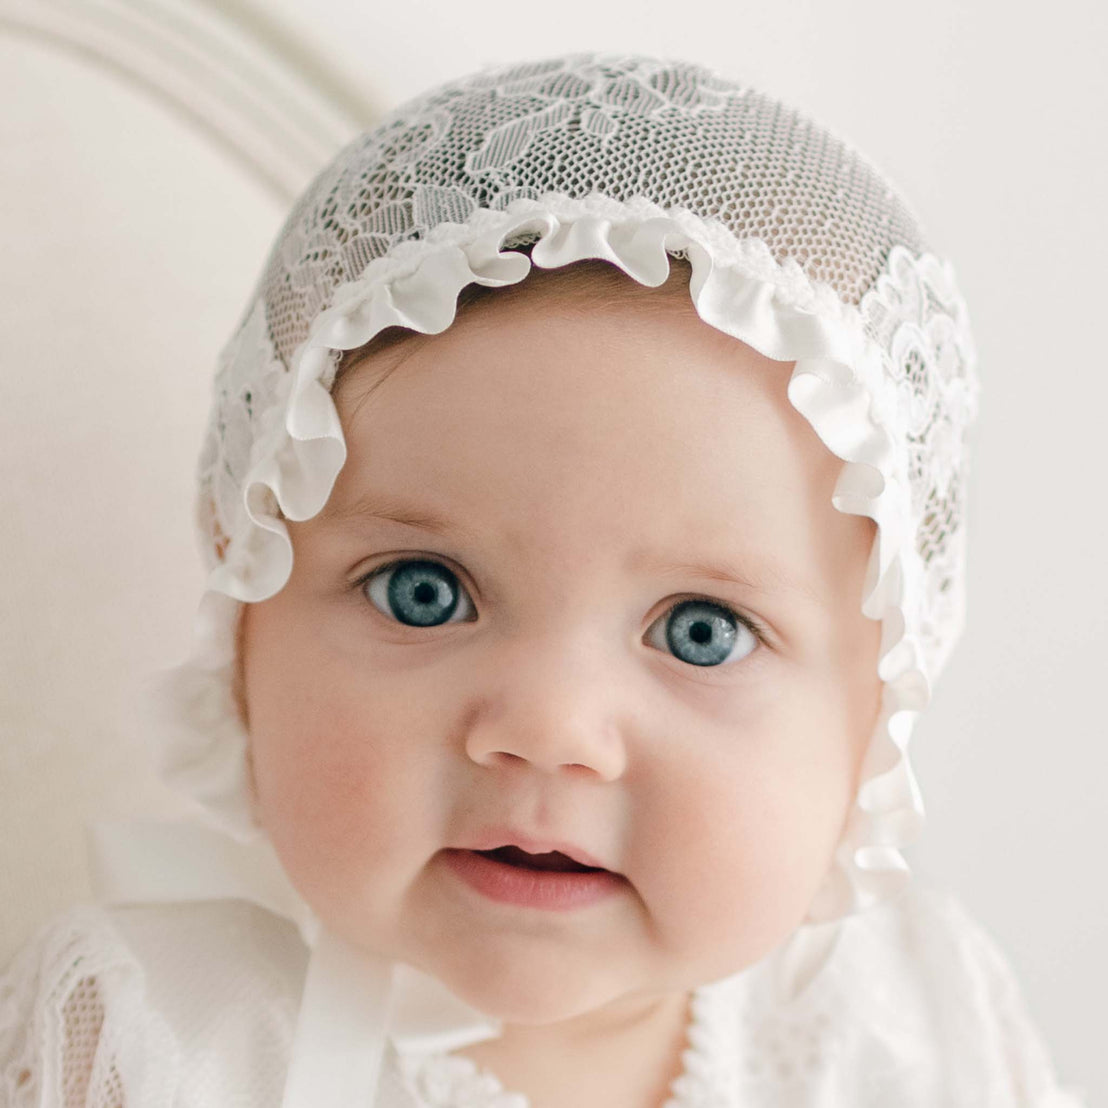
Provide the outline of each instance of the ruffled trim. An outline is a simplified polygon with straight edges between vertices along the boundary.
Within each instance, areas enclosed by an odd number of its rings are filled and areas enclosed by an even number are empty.
[[[862,785],[827,879],[813,903],[806,923],[837,919],[895,895],[910,876],[899,849],[918,837],[925,810],[906,752],[912,724],[931,696],[918,628],[922,571],[914,547],[910,490],[890,427],[895,404],[882,349],[866,331],[859,310],[842,302],[830,286],[813,283],[794,260],[779,265],[760,239],[737,240],[727,229],[682,210],[666,211],[641,199],[624,204],[599,195],[576,201],[553,193],[541,200],[520,199],[501,212],[481,208],[464,224],[440,224],[425,239],[402,243],[387,257],[373,260],[359,280],[340,286],[295,354],[277,406],[256,441],[243,494],[244,510],[223,562],[212,571],[196,622],[196,649],[190,661],[169,674],[154,692],[159,714],[160,768],[168,783],[199,800],[208,819],[241,840],[261,834],[251,815],[245,768],[246,739],[230,696],[238,602],[257,602],[280,591],[292,570],[292,547],[283,519],[307,520],[323,509],[347,453],[331,391],[337,352],[360,347],[389,325],[435,334],[451,325],[460,289],[473,282],[496,287],[517,283],[535,266],[554,268],[587,258],[604,258],[644,285],[654,287],[666,281],[670,255],[687,256],[692,268],[690,294],[701,319],[774,360],[795,362],[787,396],[831,451],[845,462],[832,500],[839,511],[871,517],[878,526],[866,580],[863,612],[883,625],[879,670],[884,686],[880,718],[863,764]],[[896,247],[889,263],[939,264]],[[532,240],[531,260],[504,247]]]
[[[736,1069],[736,1044],[741,1041],[737,1019],[737,1009],[730,992],[737,977],[730,978],[693,990],[690,1003],[690,1019],[687,1031],[687,1045],[682,1054],[682,1071],[672,1083],[669,1097],[662,1108],[721,1108],[737,1103],[738,1075]]]
[[[494,1074],[464,1056],[438,1052],[427,1054],[398,1054],[400,1071],[421,1104],[425,1103],[430,1108],[530,1108],[528,1098],[522,1094],[508,1091]]]

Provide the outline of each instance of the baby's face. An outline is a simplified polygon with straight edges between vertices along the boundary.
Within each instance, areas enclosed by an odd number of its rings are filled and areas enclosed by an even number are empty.
[[[413,339],[369,357],[344,379],[336,398],[350,454],[323,513],[290,526],[295,566],[283,591],[245,611],[242,677],[260,816],[294,884],[330,929],[353,943],[431,971],[468,1002],[508,1022],[547,1023],[627,1000],[686,990],[738,971],[764,956],[799,924],[832,862],[879,706],[878,626],[859,612],[873,523],[836,512],[830,501],[840,466],[785,398],[790,364],[771,361],[700,321],[691,305],[638,294],[586,310],[523,285],[477,306],[441,335]],[[545,878],[475,855],[475,849],[515,844],[572,844],[617,876]],[[529,879],[546,906],[509,901]]]

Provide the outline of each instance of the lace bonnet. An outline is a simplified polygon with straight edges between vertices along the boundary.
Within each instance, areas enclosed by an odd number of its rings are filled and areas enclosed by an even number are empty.
[[[209,571],[192,656],[159,687],[158,762],[166,781],[201,803],[211,838],[249,850],[260,845],[249,802],[245,735],[234,707],[235,633],[240,606],[278,593],[291,573],[292,550],[283,519],[306,520],[322,510],[346,454],[330,391],[339,358],[391,325],[434,334],[451,325],[459,291],[468,284],[503,286],[524,280],[532,264],[550,269],[588,258],[604,258],[647,287],[666,280],[671,255],[689,260],[691,297],[702,320],[774,359],[793,363],[788,398],[842,464],[833,505],[877,522],[862,610],[882,623],[883,708],[863,766],[861,786],[826,882],[808,912],[810,924],[836,920],[887,898],[909,874],[899,849],[919,834],[924,810],[906,751],[911,728],[962,627],[966,430],[976,406],[975,358],[966,313],[950,264],[929,253],[914,214],[878,171],[837,136],[770,97],[693,65],[639,57],[578,55],[482,71],[404,105],[349,146],[318,176],[288,216],[235,334],[222,354],[199,472],[198,525]],[[253,895],[297,919],[310,943],[319,940],[319,927],[270,865],[267,888]],[[102,848],[103,882],[122,896],[127,847]],[[191,895],[238,886],[196,863]],[[174,852],[180,874],[194,863]]]

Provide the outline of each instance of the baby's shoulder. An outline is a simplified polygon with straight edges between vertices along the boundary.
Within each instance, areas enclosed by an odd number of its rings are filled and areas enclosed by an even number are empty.
[[[1080,1102],[1059,1088],[1049,1051],[1029,1012],[1019,978],[998,941],[974,918],[954,891],[915,879],[900,896],[852,919],[842,934],[841,948],[835,954],[830,982],[849,1023],[865,1029],[869,1048],[892,1070],[930,1069],[942,1082],[935,1103],[1070,1107]]]
[[[980,954],[990,959],[996,943],[973,917],[954,891],[915,877],[900,894],[848,918],[844,934],[847,948],[856,956],[868,957],[886,955],[907,956],[909,963],[915,964],[918,956],[935,952],[945,957],[975,958]]]
[[[1018,979],[998,941],[977,921],[954,891],[916,878],[900,895],[850,919],[843,931],[838,959],[846,975],[873,976],[887,982],[895,981],[924,998],[929,1006],[942,1003],[946,997],[965,1013],[975,1005],[990,1013],[1019,1001]]]
[[[1025,1016],[1016,975],[995,939],[976,921],[953,891],[916,880],[900,895],[845,920],[825,976],[825,988],[864,1023],[909,1031],[915,1041],[927,1039],[947,1048],[971,1035],[979,1042],[983,1033],[1016,1032]]]
[[[156,1107],[213,1102],[199,1092],[204,1086],[239,1104],[270,1103],[280,1095],[281,1062],[289,1041],[308,956],[293,925],[244,901],[227,901],[118,907],[77,905],[40,926],[0,977],[0,1091],[14,1108],[48,1108],[76,1102],[93,1106],[116,1104],[122,1092],[127,1102]],[[74,1089],[87,1090],[87,1096],[73,1100]]]
[[[784,1105],[850,1105],[854,1108],[965,1108],[1080,1108],[1082,1098],[1059,1085],[1047,1050],[1029,1016],[1015,975],[999,947],[952,892],[916,881],[902,895],[834,924],[806,930],[773,956],[706,993],[701,1018],[716,1056],[725,1057],[736,1092],[731,1101],[757,1108]]]

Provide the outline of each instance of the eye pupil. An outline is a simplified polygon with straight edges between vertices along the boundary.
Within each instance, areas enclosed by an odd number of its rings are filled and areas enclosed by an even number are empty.
[[[433,586],[425,582],[418,583],[414,590],[414,597],[417,602],[421,604],[428,604],[436,597],[436,591]]]
[[[710,641],[712,634],[712,629],[708,624],[702,621],[697,621],[690,626],[689,633],[690,637],[696,642],[700,644]]]

